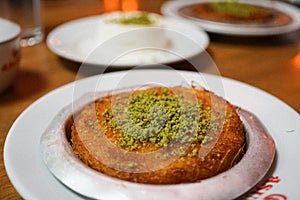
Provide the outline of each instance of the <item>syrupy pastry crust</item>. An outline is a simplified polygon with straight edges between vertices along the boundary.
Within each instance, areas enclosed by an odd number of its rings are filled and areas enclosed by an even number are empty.
[[[87,105],[73,116],[73,121],[71,125],[71,143],[74,153],[87,165],[96,170],[109,176],[128,181],[151,184],[170,184],[196,182],[216,175],[229,169],[241,159],[245,152],[245,146],[246,142],[244,128],[234,106],[225,100],[206,90],[193,88],[177,87],[170,88],[157,87],[106,96]]]
[[[179,14],[185,17],[198,19],[216,22],[234,24],[241,24],[257,26],[279,26],[286,25],[292,22],[292,18],[288,15],[278,10],[273,8],[269,8],[257,5],[228,1],[219,1],[221,2],[202,3],[194,4],[183,7],[178,10]]]

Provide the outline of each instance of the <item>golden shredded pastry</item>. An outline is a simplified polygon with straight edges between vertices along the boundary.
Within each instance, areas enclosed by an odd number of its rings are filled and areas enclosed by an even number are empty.
[[[279,26],[286,25],[292,22],[292,18],[288,15],[276,9],[251,4],[241,3],[234,1],[219,1],[221,2],[202,3],[189,5],[184,7],[180,8],[178,12],[184,17],[193,18],[217,22],[235,24],[241,24],[257,26]]]
[[[138,90],[131,93],[127,92],[113,95],[109,95],[87,105],[79,112],[74,115],[71,130],[71,137],[70,141],[75,154],[87,165],[96,170],[109,176],[128,181],[151,184],[173,184],[199,181],[216,175],[230,168],[240,160],[244,153],[245,141],[245,135],[242,123],[236,112],[236,108],[223,99],[206,90],[202,90],[194,88],[176,87],[170,88],[156,87],[143,90]]]

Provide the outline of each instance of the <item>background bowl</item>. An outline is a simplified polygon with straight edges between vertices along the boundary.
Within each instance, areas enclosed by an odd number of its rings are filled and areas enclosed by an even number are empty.
[[[20,40],[20,35],[21,29],[19,25],[17,24],[2,18],[0,18],[0,93],[4,92],[13,82],[16,76],[17,68],[18,70],[21,55]]]

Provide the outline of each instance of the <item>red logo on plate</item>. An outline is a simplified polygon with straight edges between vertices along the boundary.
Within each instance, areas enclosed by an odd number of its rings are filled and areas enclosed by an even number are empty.
[[[18,49],[12,49],[11,54],[13,58],[10,62],[9,60],[9,63],[6,63],[1,66],[1,71],[3,72],[8,71],[13,68],[17,66],[20,59],[20,54]]]
[[[252,200],[261,199],[262,195],[266,193],[267,191],[271,189],[277,184],[281,181],[279,177],[280,176],[271,176],[264,184],[259,187],[249,196],[244,199],[247,200]],[[285,195],[281,194],[271,194],[263,198],[263,200],[287,200],[287,198]]]
[[[279,194],[272,194],[267,196],[263,199],[266,200],[287,200],[287,197],[285,195]]]

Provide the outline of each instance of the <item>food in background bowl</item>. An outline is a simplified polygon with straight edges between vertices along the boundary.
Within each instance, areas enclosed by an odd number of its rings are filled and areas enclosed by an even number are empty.
[[[190,18],[194,18],[202,20],[206,20],[214,22],[226,23],[235,24],[244,24],[258,26],[279,26],[286,25],[292,22],[292,18],[288,15],[283,12],[278,10],[274,8],[266,7],[259,5],[252,4],[244,2],[232,1],[215,1],[211,2],[206,2],[188,5],[179,9],[179,13],[183,16]]]
[[[20,30],[21,32],[19,25],[5,19],[0,18],[0,93],[3,92],[11,85],[15,78],[19,64],[20,58]]]
[[[214,176],[231,168],[241,159],[245,152],[246,139],[243,125],[237,113],[236,108],[223,99],[204,89],[188,88],[179,86],[170,88],[162,87],[157,87],[116,94],[107,95],[85,106],[73,116],[70,126],[69,140],[75,153],[85,164],[94,169],[109,176],[133,182],[152,184],[169,184],[195,182]]]
[[[244,194],[255,186],[267,176],[275,156],[275,143],[258,118],[253,114],[241,108],[230,105],[227,101],[200,87],[169,84],[159,88],[157,84],[136,85],[123,88],[119,86],[102,91],[87,92],[76,100],[59,111],[41,137],[41,148],[44,162],[53,175],[65,185],[80,194],[95,199],[127,198],[135,199],[234,199]],[[190,176],[193,171],[197,175],[203,172],[213,176],[199,180],[194,177]],[[138,182],[139,176],[147,178],[147,173],[152,173],[155,177],[148,177],[152,184],[146,184],[146,181]],[[204,127],[198,137],[194,137],[190,134],[185,138],[183,133],[193,133],[197,136],[199,124]],[[101,163],[105,165],[106,172],[94,170],[91,166],[101,166]],[[121,132],[113,129],[122,127],[121,131],[128,134],[123,137],[119,137]],[[103,108],[104,112],[99,112],[99,105],[107,106],[113,110]],[[222,130],[217,141],[214,133],[218,133],[217,129]],[[173,128],[179,131],[167,138]],[[150,96],[139,95],[142,91],[149,92]],[[141,146],[137,143],[131,137],[139,138]],[[233,153],[229,150],[236,151],[236,158],[232,157]],[[222,171],[221,166],[228,166],[227,170]],[[124,96],[125,104],[119,104]],[[140,138],[136,137],[137,130],[140,134]],[[235,146],[225,146],[226,142]],[[179,181],[170,177],[180,177]],[[199,99],[199,106],[189,106],[196,105]],[[176,119],[180,114],[179,123]],[[98,121],[99,117],[106,120]],[[211,98],[204,98],[207,94]],[[214,175],[209,172],[219,173]],[[169,97],[169,93],[175,94]],[[140,121],[140,115],[144,120]],[[221,157],[225,161],[219,161]],[[166,174],[161,173],[164,169]],[[225,142],[220,144],[219,140]],[[145,107],[146,112],[142,112]],[[187,130],[197,130],[188,132]],[[87,159],[83,163],[83,158]],[[171,170],[169,166],[174,166]],[[215,166],[220,166],[219,170]],[[121,179],[124,174],[125,179]],[[228,136],[227,140],[223,139]],[[90,153],[87,149],[91,149]],[[198,163],[194,162],[198,159]],[[208,165],[204,165],[207,161]]]
[[[92,34],[90,38],[86,38],[86,43],[80,44],[80,48],[84,50],[88,49],[92,50],[100,46],[102,51],[103,56],[107,52],[112,53],[121,54],[125,52],[141,48],[165,48],[169,45],[167,37],[164,31],[164,19],[161,15],[153,13],[139,11],[129,12],[115,11],[117,12],[106,13],[101,15],[101,21],[99,21],[99,26],[95,28],[93,35]]]

